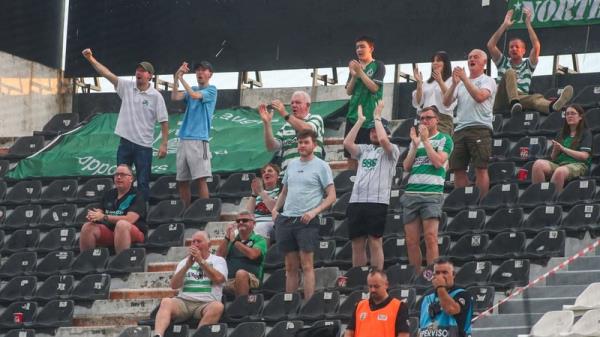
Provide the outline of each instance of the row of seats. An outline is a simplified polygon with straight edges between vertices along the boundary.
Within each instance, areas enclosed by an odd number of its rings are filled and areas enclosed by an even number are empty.
[[[40,329],[47,328],[54,328],[62,326],[69,326],[72,324],[74,309],[74,300],[51,300],[42,307],[35,301],[19,301],[11,303],[0,315],[0,329],[11,329],[24,327]],[[23,317],[22,323],[16,323],[14,319],[14,313],[22,313]]]
[[[51,276],[42,282],[36,276],[19,276],[11,278],[0,290],[0,303],[4,305],[19,301],[36,301],[39,303],[44,303],[53,300],[72,300],[79,304],[86,303],[99,299],[107,299],[109,295],[111,280],[110,274],[87,274],[80,281],[76,282],[74,275],[55,275]]]

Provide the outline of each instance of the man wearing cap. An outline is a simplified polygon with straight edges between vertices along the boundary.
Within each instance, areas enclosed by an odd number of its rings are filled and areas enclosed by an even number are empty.
[[[384,262],[382,240],[389,202],[392,182],[396,169],[396,164],[400,155],[400,151],[397,145],[391,143],[389,139],[390,129],[384,124],[388,123],[381,118],[381,112],[384,106],[383,102],[379,101],[374,110],[374,118],[370,128],[369,135],[371,144],[355,144],[355,140],[366,119],[363,113],[361,104],[357,110],[357,120],[343,141],[344,147],[359,164],[352,193],[346,213],[348,221],[349,237],[352,243],[352,266],[365,266],[367,262],[366,246],[367,240],[370,253],[370,265],[382,271]]]
[[[151,85],[150,81],[155,71],[151,63],[144,61],[137,64],[135,74],[136,80],[132,81],[119,78],[106,67],[96,60],[90,48],[81,51],[83,55],[97,72],[111,82],[122,101],[115,130],[115,134],[121,137],[117,153],[117,165],[121,164],[134,165],[136,170],[139,189],[147,200],[149,196],[149,185],[151,169],[155,122],[160,122],[162,138],[158,153],[159,158],[165,157],[167,153],[168,131],[168,114],[164,100],[160,92]]]
[[[182,76],[190,70],[187,62],[183,62],[174,75],[174,89],[171,94],[171,99],[175,101],[184,100],[186,104],[186,109],[182,124],[179,131],[179,142],[177,152],[177,178],[180,197],[186,208],[191,202],[191,194],[190,181],[198,180],[199,194],[200,198],[209,198],[209,193],[206,178],[212,176],[209,143],[211,123],[217,100],[217,88],[209,83],[213,73],[213,67],[209,62],[203,61],[193,65],[198,85],[191,87]],[[178,91],[179,81],[183,86],[185,91]]]

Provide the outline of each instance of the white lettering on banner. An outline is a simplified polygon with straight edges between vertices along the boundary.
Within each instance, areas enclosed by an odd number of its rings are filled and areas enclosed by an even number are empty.
[[[116,165],[112,165],[108,163],[103,162],[91,156],[84,157],[77,157],[80,166],[79,170],[90,173],[90,175],[112,175],[116,170]],[[154,173],[161,172],[165,172],[169,169],[167,164],[163,164],[161,165],[153,165],[151,169]]]
[[[237,116],[231,113],[224,113],[220,115],[220,119],[229,121],[243,125],[255,124],[258,125],[262,124],[262,121],[258,119],[249,119],[245,117],[243,117]]]
[[[595,22],[586,22],[586,20],[596,20],[600,18],[600,0],[538,0],[534,1],[517,1],[513,3],[512,8],[516,11],[518,11],[516,19],[518,24],[523,24],[525,16],[522,13],[522,8],[527,8],[533,12],[532,20],[535,26],[536,23],[547,23],[543,26],[549,26],[553,27],[572,24],[568,22],[582,21],[580,24],[592,24]]]

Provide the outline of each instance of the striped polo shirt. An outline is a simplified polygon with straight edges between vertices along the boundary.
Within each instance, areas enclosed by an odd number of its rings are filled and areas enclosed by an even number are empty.
[[[448,161],[438,169],[431,162],[424,147],[422,142],[420,142],[417,149],[414,162],[411,170],[409,179],[405,191],[408,193],[431,193],[439,194],[443,193],[445,179]],[[448,158],[453,150],[453,142],[451,137],[443,133],[439,132],[428,139],[430,143],[436,152],[442,151],[448,154]],[[412,141],[410,147],[414,147]]]
[[[507,70],[512,68],[516,72],[517,78],[517,85],[518,91],[524,94],[529,94],[531,79],[536,66],[532,64],[528,58],[524,59],[520,64],[516,65],[511,63],[509,58],[503,54],[497,64],[496,63],[498,74],[497,81],[499,82],[504,75]]]
[[[183,286],[178,296],[179,297],[186,300],[207,302],[216,301],[221,301],[223,284],[214,284],[208,276],[199,265],[198,263],[194,263],[186,272]],[[227,264],[224,258],[211,254],[206,260],[207,263],[218,271],[227,279],[228,271]],[[185,266],[187,257],[178,263],[176,270],[176,273]]]
[[[292,125],[286,122],[276,133],[275,138],[278,142],[282,159],[282,174],[285,170],[290,160],[300,157],[300,156],[297,150],[297,142],[296,131],[292,126]],[[322,118],[318,115],[308,114],[304,119],[304,121],[311,126],[313,130],[317,135],[317,146],[314,151],[315,155],[323,160],[324,152],[323,140],[324,126]]]

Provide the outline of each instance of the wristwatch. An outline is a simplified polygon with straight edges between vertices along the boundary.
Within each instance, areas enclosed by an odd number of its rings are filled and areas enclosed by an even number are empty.
[[[288,115],[284,116],[284,120],[287,121],[288,121],[291,116],[291,114],[286,114]]]
[[[104,215],[102,219],[103,219],[104,222],[108,222],[108,215]]]

